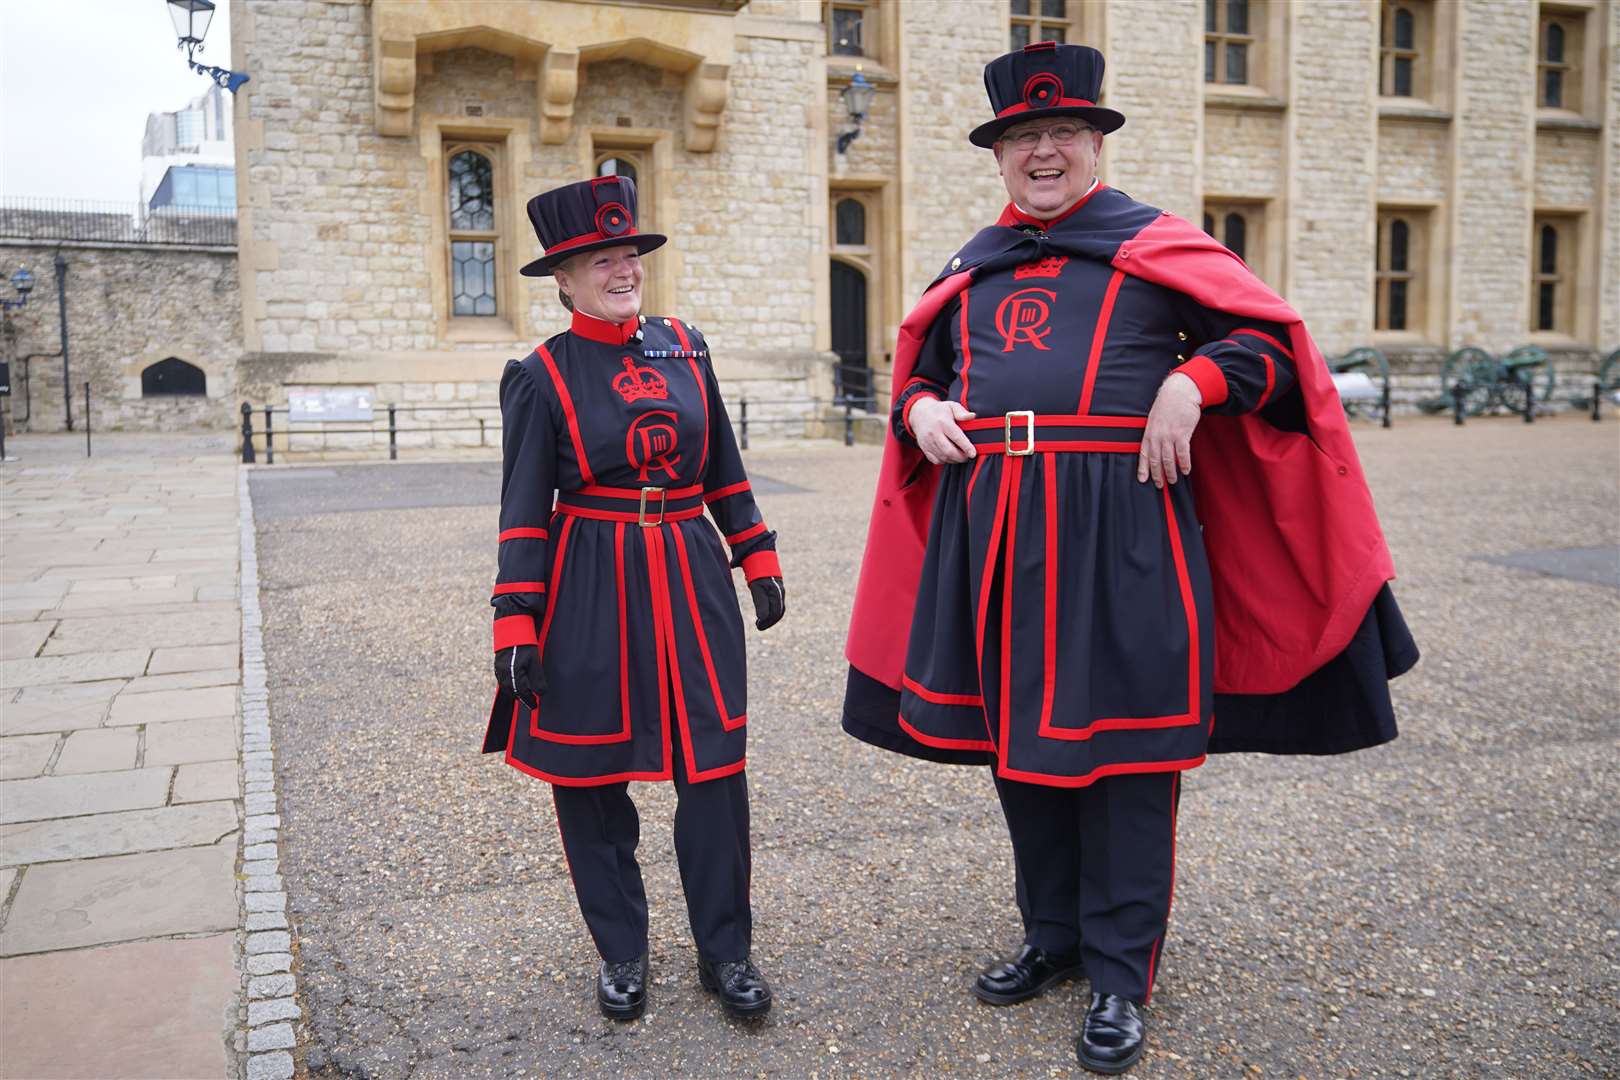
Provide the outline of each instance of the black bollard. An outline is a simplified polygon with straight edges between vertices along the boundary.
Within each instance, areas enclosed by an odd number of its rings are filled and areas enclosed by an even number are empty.
[[[1391,390],[1386,378],[1382,393],[1382,406],[1383,412],[1381,426],[1386,429],[1392,427],[1391,412]]]
[[[851,448],[854,444],[853,406],[846,398],[844,410],[844,445]]]
[[[749,446],[748,421],[748,403],[746,397],[741,397],[740,402],[740,446],[742,450],[747,450]]]
[[[1533,423],[1536,406],[1534,388],[1534,382],[1532,378],[1526,378],[1524,382],[1525,396],[1525,409],[1524,420],[1526,424]]]
[[[389,456],[390,460],[397,460],[397,434],[396,407],[395,403],[389,403],[388,410]]]
[[[272,406],[267,404],[264,409],[265,423],[266,454],[267,464],[274,464]]]
[[[1591,420],[1594,422],[1599,422],[1601,418],[1601,401],[1603,389],[1601,381],[1595,380],[1593,386],[1593,396],[1591,412]]]
[[[1464,406],[1465,388],[1462,381],[1458,380],[1451,388],[1451,392],[1453,400],[1454,424],[1461,427],[1464,423]]]
[[[91,444],[91,437],[92,425],[90,411],[90,384],[87,380],[83,385],[85,409],[85,422],[86,454],[87,458],[91,456],[92,451]]]
[[[244,401],[241,406],[242,423],[241,427],[242,439],[241,459],[243,464],[255,464],[255,453],[252,441],[253,434],[252,419],[252,406]]]

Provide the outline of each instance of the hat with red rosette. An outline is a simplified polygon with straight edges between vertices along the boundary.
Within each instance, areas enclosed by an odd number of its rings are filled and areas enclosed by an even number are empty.
[[[612,175],[574,183],[542,193],[527,201],[527,214],[544,249],[544,255],[521,268],[520,274],[533,277],[550,276],[557,265],[574,255],[602,248],[623,245],[634,245],[639,254],[645,254],[663,245],[668,238],[662,234],[638,232],[636,225],[637,194],[634,181],[626,176]]]
[[[969,137],[972,144],[991,149],[1008,127],[1027,120],[1061,116],[1076,116],[1106,135],[1124,124],[1126,118],[1118,111],[1097,105],[1105,67],[1103,55],[1095,48],[1045,41],[1002,55],[985,66],[984,80],[995,118],[975,128]]]

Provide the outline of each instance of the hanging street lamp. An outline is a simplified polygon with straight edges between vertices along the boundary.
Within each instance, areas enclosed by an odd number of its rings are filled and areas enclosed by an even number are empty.
[[[842,92],[841,96],[853,127],[839,135],[836,145],[837,153],[841,155],[847,152],[849,145],[860,135],[863,123],[868,113],[876,88],[864,75],[861,71],[857,70],[852,77],[850,83]]]
[[[219,86],[235,94],[240,85],[250,80],[248,75],[215,66],[202,65],[195,60],[195,54],[202,49],[204,38],[216,8],[214,0],[168,0],[169,12],[178,37],[177,47],[187,53],[187,62],[194,71],[207,75]]]

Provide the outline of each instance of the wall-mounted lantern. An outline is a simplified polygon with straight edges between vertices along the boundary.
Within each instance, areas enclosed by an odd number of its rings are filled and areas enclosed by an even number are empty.
[[[216,8],[214,0],[168,0],[169,11],[177,34],[179,49],[186,51],[188,65],[196,72],[207,75],[219,86],[234,94],[240,85],[249,80],[249,76],[218,67],[199,64],[193,57],[202,47],[204,38]]]
[[[852,77],[850,83],[842,92],[841,97],[848,112],[852,127],[838,136],[836,145],[837,153],[841,155],[847,152],[849,145],[860,135],[863,123],[869,111],[876,88],[858,69]]]

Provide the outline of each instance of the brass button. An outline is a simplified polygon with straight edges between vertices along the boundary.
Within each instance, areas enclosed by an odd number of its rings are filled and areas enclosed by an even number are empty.
[[[951,264],[951,269],[955,270],[959,268],[962,260],[958,257],[952,259]]]
[[[1178,362],[1186,362],[1186,358],[1183,354],[1179,353],[1175,355]]]
[[[1184,342],[1188,340],[1188,334],[1184,331],[1177,331],[1177,339]]]

